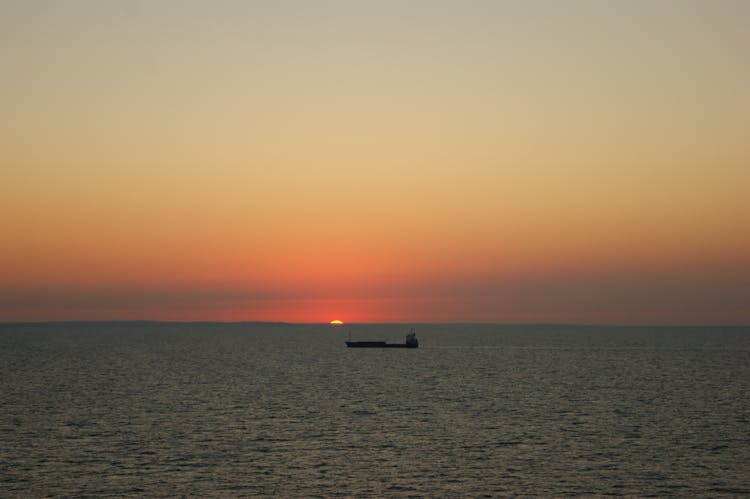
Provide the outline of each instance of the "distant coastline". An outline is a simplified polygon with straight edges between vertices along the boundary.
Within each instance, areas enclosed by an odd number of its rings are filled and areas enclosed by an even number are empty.
[[[125,325],[129,326],[136,325],[150,326],[187,325],[243,325],[266,326],[290,326],[295,324],[284,322],[260,321],[170,321],[148,320],[67,320],[65,321],[0,321],[0,326],[12,326],[16,325],[29,326],[37,325],[42,326],[67,325],[75,325],[92,326],[105,325],[109,326],[116,325]]]

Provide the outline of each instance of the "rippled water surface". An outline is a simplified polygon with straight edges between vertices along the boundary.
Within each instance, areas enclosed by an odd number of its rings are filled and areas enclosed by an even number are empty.
[[[345,349],[344,340],[350,329],[354,338],[402,341],[406,326],[298,326],[243,324],[67,324],[0,326],[0,496],[92,495],[335,496],[471,496],[609,494],[643,496],[738,496],[750,494],[750,328],[635,328],[463,325],[417,325],[420,349]]]

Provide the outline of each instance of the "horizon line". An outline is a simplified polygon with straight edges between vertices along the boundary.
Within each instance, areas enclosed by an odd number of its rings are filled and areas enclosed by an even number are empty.
[[[0,326],[28,325],[54,325],[77,324],[83,325],[104,324],[125,324],[158,325],[181,324],[252,325],[285,325],[290,326],[323,325],[338,328],[343,326],[364,325],[406,325],[410,324],[419,325],[484,325],[507,326],[553,326],[576,327],[720,327],[745,328],[750,327],[750,323],[613,323],[559,322],[508,322],[474,321],[463,322],[459,321],[439,321],[435,322],[425,321],[346,322],[342,324],[332,325],[328,322],[301,322],[250,320],[244,321],[200,320],[170,320],[128,319],[124,320],[112,319],[95,320],[83,319],[81,320],[50,320],[28,321],[0,321]]]

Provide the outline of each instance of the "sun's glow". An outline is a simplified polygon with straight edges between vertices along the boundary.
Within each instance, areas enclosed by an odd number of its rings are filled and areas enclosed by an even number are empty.
[[[337,326],[339,325],[343,325],[343,323],[341,320],[335,319],[330,321],[330,325]]]

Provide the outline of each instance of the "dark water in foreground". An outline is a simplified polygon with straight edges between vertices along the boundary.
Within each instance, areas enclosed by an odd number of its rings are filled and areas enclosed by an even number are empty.
[[[344,338],[350,328],[355,339],[402,340],[405,326],[357,326],[334,329],[325,326],[71,324],[36,326],[0,326],[0,493],[2,497],[60,495],[335,496],[424,496],[534,495],[735,496],[750,494],[750,328],[633,328],[530,326],[417,326],[420,350],[345,349]]]

